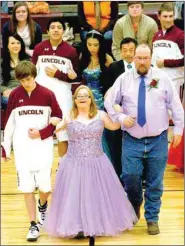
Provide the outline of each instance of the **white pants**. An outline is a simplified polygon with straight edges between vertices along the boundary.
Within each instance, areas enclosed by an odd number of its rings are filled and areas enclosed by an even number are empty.
[[[18,189],[22,192],[26,193],[30,193],[34,192],[36,188],[40,189],[38,190],[44,193],[51,191],[51,173],[52,169],[50,168],[46,168],[38,171],[21,170],[19,170],[17,171],[17,175]]]

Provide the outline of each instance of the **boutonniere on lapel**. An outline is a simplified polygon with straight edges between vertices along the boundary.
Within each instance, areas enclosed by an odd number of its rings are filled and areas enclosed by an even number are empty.
[[[153,78],[149,85],[149,90],[147,91],[149,91],[153,88],[158,88],[158,86],[159,78]]]

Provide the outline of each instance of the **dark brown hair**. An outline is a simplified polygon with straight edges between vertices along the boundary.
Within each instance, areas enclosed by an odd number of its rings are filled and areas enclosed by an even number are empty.
[[[37,73],[36,67],[32,62],[24,60],[25,61],[22,61],[16,66],[15,71],[15,75],[16,79],[20,81],[22,79],[24,79],[30,76],[34,78],[36,77]]]
[[[134,4],[141,4],[142,10],[144,7],[144,2],[142,1],[128,1],[127,5],[129,9],[129,5],[130,6]]]
[[[27,18],[27,22],[29,30],[31,41],[31,43],[33,43],[35,38],[35,22],[32,20],[30,12],[28,6],[26,2],[16,2],[13,8],[12,15],[10,21],[10,30],[12,33],[16,33],[17,31],[18,22],[16,18],[16,11],[18,8],[23,6],[26,7],[27,12],[28,14]]]

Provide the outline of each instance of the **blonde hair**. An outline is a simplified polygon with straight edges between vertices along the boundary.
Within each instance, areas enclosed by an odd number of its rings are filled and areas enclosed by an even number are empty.
[[[86,85],[82,85],[80,86],[76,89],[74,94],[73,97],[73,103],[72,108],[70,114],[70,115],[72,119],[76,119],[78,115],[78,110],[75,100],[79,91],[82,89],[86,89],[91,99],[90,109],[89,111],[89,115],[88,115],[90,119],[96,116],[98,111],[93,94],[89,87],[85,86]]]

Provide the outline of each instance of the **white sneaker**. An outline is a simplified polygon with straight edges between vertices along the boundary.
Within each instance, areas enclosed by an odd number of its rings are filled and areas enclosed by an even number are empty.
[[[38,203],[38,219],[39,221],[37,225],[38,225],[39,229],[42,227],[44,222],[46,218],[47,206],[48,206],[47,202],[46,205],[44,207],[42,206]]]
[[[37,241],[38,237],[40,236],[39,229],[37,225],[31,225],[29,229],[29,231],[27,235],[27,241],[34,242],[32,241]]]

